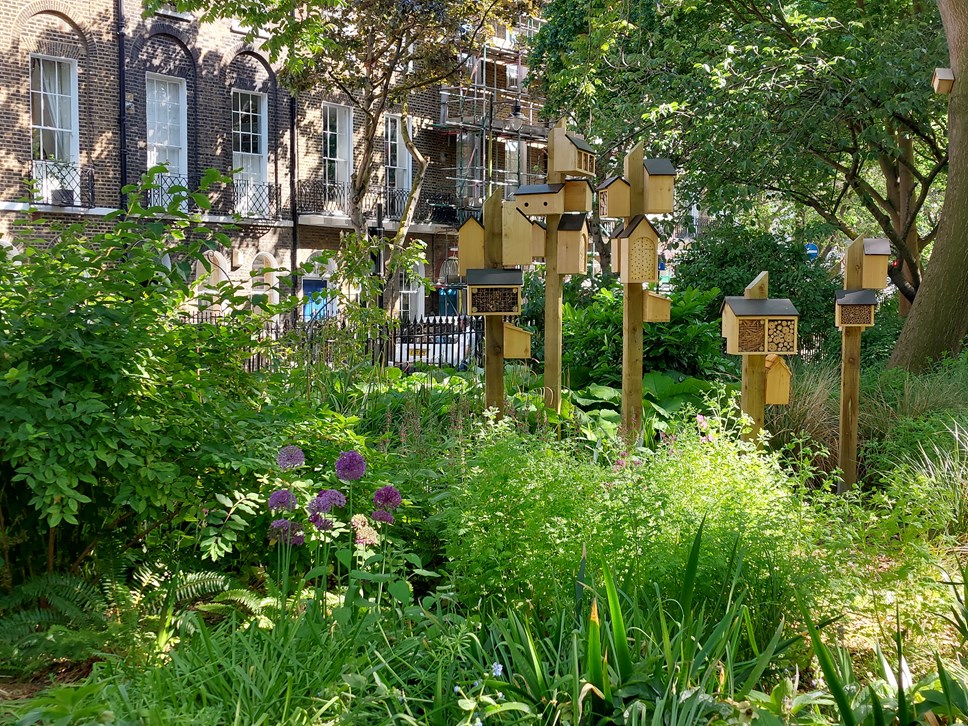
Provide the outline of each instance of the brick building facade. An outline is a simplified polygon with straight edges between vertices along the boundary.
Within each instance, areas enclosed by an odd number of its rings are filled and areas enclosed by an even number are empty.
[[[212,190],[212,207],[203,218],[219,223],[240,215],[230,249],[211,253],[216,281],[230,279],[246,286],[283,279],[284,274],[261,271],[304,263],[320,250],[338,247],[341,233],[352,228],[346,213],[350,175],[357,160],[362,121],[341,95],[323,87],[291,99],[259,45],[246,43],[244,29],[229,21],[201,24],[193,16],[165,10],[145,17],[140,2],[110,0],[36,0],[24,3],[0,0],[0,126],[0,238],[9,244],[12,222],[29,207],[28,190],[33,186],[33,205],[52,217],[100,219],[119,206],[121,186],[136,182],[149,167],[165,161],[169,168],[149,202],[167,203],[170,185],[195,187],[206,169],[239,170],[231,183]],[[520,87],[525,68],[512,40],[504,31],[477,55],[467,58],[468,78],[462,84],[426,92],[410,101],[414,140],[430,162],[410,236],[427,242],[428,268],[418,271],[442,284],[454,281],[445,264],[456,243],[456,226],[479,208],[487,190],[501,185],[509,193],[541,170],[546,129]],[[377,169],[363,206],[374,227],[377,205],[382,207],[387,234],[394,231],[410,187],[410,162],[399,132],[400,118],[389,113],[383,121],[386,144],[377,150]],[[436,291],[428,296],[415,288],[396,297],[393,306],[408,316],[451,311],[455,296]],[[328,285],[325,268],[301,279],[296,294],[316,292]]]

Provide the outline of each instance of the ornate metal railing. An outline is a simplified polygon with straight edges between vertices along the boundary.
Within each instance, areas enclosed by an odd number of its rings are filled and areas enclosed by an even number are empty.
[[[72,162],[49,160],[33,160],[29,166],[27,184],[36,203],[62,207],[89,208],[95,206],[94,177],[93,169]]]
[[[315,179],[299,181],[297,197],[299,211],[304,214],[337,215],[349,216],[351,188],[347,182],[331,182]],[[444,192],[430,192],[423,190],[418,198],[414,214],[414,221],[422,223],[453,224],[456,220],[456,195]],[[382,204],[384,219],[394,221],[402,218],[410,192],[409,188],[370,187],[360,203],[366,217],[371,218],[375,216],[377,204]]]
[[[199,209],[190,195],[193,188],[187,175],[165,173],[155,175],[151,187],[145,191],[145,203],[151,207],[161,207],[168,209],[173,201],[179,200],[179,209],[184,212],[195,212]]]
[[[281,192],[279,184],[261,183],[239,179],[235,179],[227,188],[232,210],[244,219],[262,219],[271,220],[280,218],[281,198]]]

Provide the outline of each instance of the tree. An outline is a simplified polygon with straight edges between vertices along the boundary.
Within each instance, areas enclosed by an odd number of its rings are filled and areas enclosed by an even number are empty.
[[[765,192],[806,206],[846,236],[887,236],[902,264],[891,269],[891,278],[910,301],[922,287],[921,251],[934,241],[936,250],[952,243],[938,239],[938,216],[932,213],[945,182],[948,159],[943,101],[932,93],[928,80],[945,55],[939,14],[919,0],[835,0],[825,3],[803,0],[783,5],[765,0],[677,0],[652,9],[605,6],[594,0],[555,0],[549,8],[549,21],[531,56],[537,77],[554,108],[576,107],[576,122],[618,152],[631,138],[651,137],[656,153],[668,153],[687,171],[681,188],[686,202],[699,201],[711,211],[729,212]],[[953,300],[958,290],[948,287],[929,295]]]
[[[923,293],[918,295],[889,364],[912,370],[920,370],[930,361],[936,360],[946,353],[958,354],[968,332],[968,206],[968,85],[963,81],[954,83],[948,105],[949,176],[939,232],[926,270]],[[950,63],[956,79],[968,78],[968,7],[958,0],[938,0],[950,54]]]

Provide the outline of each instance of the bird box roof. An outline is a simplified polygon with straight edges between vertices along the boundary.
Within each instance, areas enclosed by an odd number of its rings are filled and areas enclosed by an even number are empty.
[[[840,290],[836,291],[836,305],[877,305],[877,295],[873,290],[860,289],[856,290]]]
[[[737,317],[798,316],[798,311],[789,299],[752,299],[741,296],[731,296],[725,298],[721,311],[728,306]]]
[[[468,286],[523,286],[523,274],[521,270],[487,269],[467,269],[466,279]]]
[[[640,214],[633,217],[625,227],[612,236],[621,239],[629,239],[643,222],[653,234],[658,237],[658,232],[645,215]]]
[[[606,189],[613,184],[617,182],[621,182],[630,187],[630,183],[623,176],[619,175],[614,175],[609,177],[599,184],[596,190],[601,191]]]
[[[889,240],[885,238],[875,238],[871,239],[864,239],[864,255],[890,255],[891,252]]]
[[[655,158],[653,159],[644,159],[644,165],[646,170],[650,176],[676,176],[676,170],[670,159]]]
[[[578,231],[587,226],[587,218],[585,213],[579,212],[577,213],[567,213],[562,215],[558,227],[558,231]]]
[[[545,194],[556,194],[562,191],[565,186],[562,182],[558,184],[543,184],[527,185],[519,187],[515,193],[515,196],[523,196]]]
[[[594,154],[595,150],[591,147],[585,139],[573,134],[566,134],[566,138],[579,150]]]

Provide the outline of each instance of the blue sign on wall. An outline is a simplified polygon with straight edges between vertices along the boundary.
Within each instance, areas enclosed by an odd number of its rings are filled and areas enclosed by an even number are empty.
[[[814,260],[818,257],[819,251],[818,246],[814,243],[808,243],[804,245],[809,260]]]

